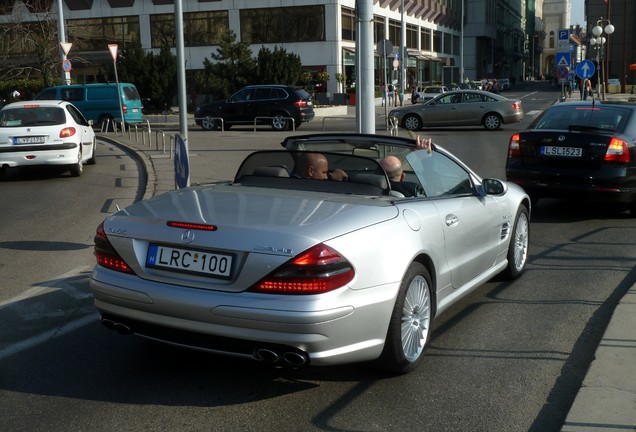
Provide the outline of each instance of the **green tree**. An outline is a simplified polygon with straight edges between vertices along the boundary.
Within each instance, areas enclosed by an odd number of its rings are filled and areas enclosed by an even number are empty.
[[[211,54],[213,62],[206,58],[203,61],[205,72],[205,77],[202,83],[203,90],[218,97],[223,97],[229,95],[243,86],[255,83],[256,73],[256,63],[248,44],[244,42],[236,42],[236,34],[230,30],[227,35],[220,40],[217,52]]]
[[[177,90],[177,67],[176,58],[168,47],[163,47],[157,55],[151,52],[144,52],[139,41],[126,46],[122,57],[118,63],[118,74],[121,82],[129,82],[135,84],[142,98],[150,99],[150,105],[157,109],[169,108],[172,104]]]
[[[293,53],[289,53],[284,49],[276,46],[273,51],[265,47],[260,48],[257,58],[257,66],[258,82],[262,84],[284,84],[295,85],[302,80],[302,63],[299,55]]]

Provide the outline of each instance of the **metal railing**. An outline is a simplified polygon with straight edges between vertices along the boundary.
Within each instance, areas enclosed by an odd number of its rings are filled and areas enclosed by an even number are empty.
[[[350,118],[342,116],[326,116],[322,118],[322,130],[324,133],[325,129],[325,122],[327,119],[338,120],[350,120]]]

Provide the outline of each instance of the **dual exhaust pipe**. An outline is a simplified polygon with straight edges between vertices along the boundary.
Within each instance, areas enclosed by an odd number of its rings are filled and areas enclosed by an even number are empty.
[[[309,359],[307,354],[301,351],[292,351],[276,350],[272,348],[262,347],[258,347],[254,350],[252,358],[258,361],[262,361],[266,363],[275,364],[280,364],[289,367],[300,367],[305,365],[308,363]],[[110,330],[113,330],[123,335],[128,335],[133,334],[133,330],[128,325],[106,318],[102,318],[101,323]],[[221,354],[231,355],[234,353],[228,352],[222,352]]]
[[[266,348],[257,348],[254,352],[254,358],[267,363],[276,364],[280,363],[286,366],[293,367],[300,367],[306,365],[308,362],[308,357],[306,353],[293,351],[278,352],[272,349]]]
[[[127,325],[104,318],[101,321],[104,326],[110,330],[113,330],[123,335],[129,335],[133,333],[133,332]]]

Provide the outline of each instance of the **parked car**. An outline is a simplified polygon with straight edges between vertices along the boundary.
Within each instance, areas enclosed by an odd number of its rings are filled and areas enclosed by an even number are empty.
[[[252,85],[241,89],[226,99],[211,102],[198,107],[195,112],[195,122],[205,130],[213,130],[221,128],[228,129],[233,125],[242,124],[246,125],[261,124],[270,124],[274,130],[285,130],[299,127],[304,122],[308,122],[314,118],[313,102],[311,95],[302,89],[284,85]]]
[[[515,134],[510,138],[506,167],[506,175],[508,180],[522,186],[536,202],[542,197],[551,197],[621,203],[629,207],[632,214],[636,215],[636,105],[629,103],[592,100],[588,101],[563,102],[552,106],[533,121],[526,130]]]
[[[513,100],[488,92],[473,90],[462,90],[442,94],[427,102],[394,109],[389,112],[389,116],[397,119],[397,124],[406,129],[414,131],[427,127],[482,126],[489,130],[495,130],[500,128],[502,124],[507,124],[522,121],[524,114],[520,100]]]
[[[34,99],[39,100],[62,100],[70,102],[81,112],[86,119],[91,120],[101,127],[107,121],[111,122],[114,120],[121,121],[122,113],[126,124],[134,124],[143,122],[142,102],[135,85],[130,83],[119,83],[120,95],[117,94],[117,83],[93,83],[91,84],[78,84],[49,87],[40,92]]]
[[[419,93],[420,96],[419,101],[424,102],[432,99],[441,94],[448,92],[450,90],[445,86],[427,86]]]
[[[95,240],[96,265],[90,283],[103,324],[122,333],[131,333],[182,346],[286,366],[320,366],[373,360],[394,373],[409,372],[421,362],[434,319],[454,303],[499,273],[514,279],[525,270],[528,254],[530,201],[521,188],[495,179],[482,179],[458,159],[439,146],[417,151],[414,139],[370,134],[320,134],[289,137],[282,142],[284,149],[253,152],[241,163],[232,181],[191,187],[162,194],[111,214],[97,229]],[[326,157],[329,168],[346,171],[349,181],[309,179],[298,166],[310,155]],[[417,186],[414,197],[398,193],[378,161],[390,154],[402,159],[406,182]]]
[[[92,126],[92,121],[87,121],[78,109],[69,102],[44,100],[15,102],[4,106],[0,111],[0,169],[4,169],[22,166],[50,165],[67,166],[72,176],[80,176],[83,171],[83,164],[96,164],[96,138]]]

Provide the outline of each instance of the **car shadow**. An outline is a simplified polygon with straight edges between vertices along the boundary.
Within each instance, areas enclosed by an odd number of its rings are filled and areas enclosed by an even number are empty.
[[[596,219],[605,220],[630,219],[634,217],[630,214],[626,205],[603,203],[597,203],[578,200],[574,200],[543,198],[532,207],[531,223],[566,223]]]

